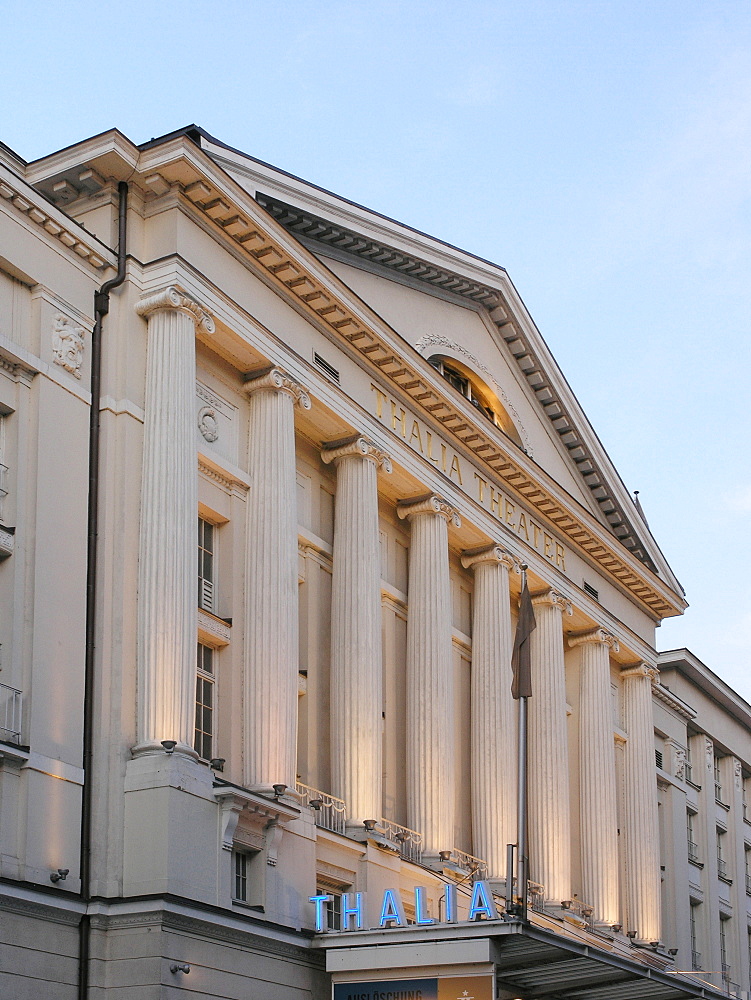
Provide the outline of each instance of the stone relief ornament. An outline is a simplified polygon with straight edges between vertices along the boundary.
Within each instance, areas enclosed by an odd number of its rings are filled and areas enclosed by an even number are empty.
[[[69,317],[59,314],[55,318],[52,334],[52,346],[55,363],[61,366],[80,379],[83,356],[85,329],[72,321]]]
[[[475,369],[484,373],[496,393],[511,416],[523,442],[525,452],[532,457],[532,448],[531,443],[517,410],[503,389],[496,380],[488,367],[462,345],[441,334],[433,334],[422,337],[414,346],[421,355],[426,356],[428,347],[447,347],[466,357]]]
[[[685,748],[675,744],[673,745],[674,765],[674,771],[675,777],[679,780],[684,780],[685,776],[685,769],[687,753]]]
[[[714,756],[713,743],[710,738],[705,736],[705,748],[706,766],[709,771],[713,770],[714,764]]]
[[[212,443],[218,439],[219,435],[219,428],[215,410],[213,407],[205,406],[199,410],[198,417],[198,426],[202,435],[207,442]]]

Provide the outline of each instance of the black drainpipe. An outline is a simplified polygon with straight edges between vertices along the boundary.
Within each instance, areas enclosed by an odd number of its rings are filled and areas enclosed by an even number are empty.
[[[118,185],[119,204],[117,266],[117,276],[104,283],[94,298],[95,321],[92,336],[91,371],[90,385],[91,393],[89,435],[88,504],[87,527],[87,569],[85,627],[85,659],[83,717],[83,775],[80,844],[80,865],[81,897],[87,908],[91,898],[91,835],[92,793],[91,776],[94,706],[97,557],[100,440],[101,358],[102,350],[102,321],[109,311],[109,293],[124,282],[126,265],[126,233],[128,184],[121,181]],[[84,911],[79,927],[78,999],[88,999],[89,968],[90,915]]]

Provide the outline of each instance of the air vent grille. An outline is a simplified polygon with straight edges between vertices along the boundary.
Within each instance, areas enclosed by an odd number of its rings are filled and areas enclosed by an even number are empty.
[[[595,599],[599,601],[599,594],[598,590],[585,581],[583,583],[583,588],[586,593]]]
[[[318,367],[333,381],[339,384],[340,380],[340,376],[339,371],[335,368],[320,355],[316,352],[314,352],[314,364]]]

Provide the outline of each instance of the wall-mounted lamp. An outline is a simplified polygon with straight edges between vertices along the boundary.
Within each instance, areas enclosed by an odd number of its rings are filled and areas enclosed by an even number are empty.
[[[226,759],[224,758],[212,758],[209,763],[209,765],[212,769],[216,771],[223,772]]]
[[[172,963],[170,966],[170,971],[174,974],[180,972],[185,974],[189,974],[191,970],[191,966],[187,963]]]
[[[627,937],[631,940],[635,939],[637,935],[637,931],[628,931],[627,933]]]
[[[69,873],[69,869],[57,869],[57,871],[50,874],[50,881],[54,884],[66,880]]]
[[[162,740],[161,744],[164,748],[167,754],[172,754],[178,742],[174,740]]]
[[[377,822],[375,819],[367,819],[363,821],[363,825],[367,833],[373,833]]]
[[[274,795],[277,799],[282,796],[287,789],[287,785],[282,783],[277,783],[272,785]]]
[[[439,851],[439,859],[443,862],[450,862],[452,852],[447,850]]]

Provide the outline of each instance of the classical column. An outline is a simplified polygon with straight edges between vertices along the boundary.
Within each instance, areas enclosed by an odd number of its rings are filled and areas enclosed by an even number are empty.
[[[544,886],[544,898],[555,905],[571,897],[571,852],[567,722],[563,628],[563,614],[572,615],[571,603],[557,591],[549,590],[532,597],[537,625],[531,635],[532,696],[528,702],[528,792],[530,877]]]
[[[606,925],[619,922],[618,863],[618,839],[612,703],[609,654],[611,649],[618,651],[618,643],[612,634],[601,628],[597,628],[569,639],[569,646],[581,646],[580,685],[579,763],[580,801],[580,836],[583,900],[594,907],[594,921]]]
[[[399,517],[408,519],[411,525],[408,597],[407,648],[407,762],[408,825],[423,834],[425,856],[435,858],[441,851],[453,849],[455,796],[454,781],[455,765],[452,642],[448,549],[448,521],[460,525],[458,513],[442,497],[430,495],[420,500],[398,504]]]
[[[333,556],[331,657],[331,739],[333,793],[347,802],[347,824],[362,831],[365,819],[380,819],[382,812],[382,663],[381,576],[377,478],[379,467],[391,473],[391,462],[387,455],[364,437],[358,436],[345,442],[325,447],[322,454],[324,463],[334,462],[337,470]]]
[[[197,466],[195,428],[195,339],[197,326],[213,334],[215,322],[200,306],[173,286],[141,299],[135,310],[148,321],[139,556],[138,625],[138,697],[137,742],[134,753],[162,750],[161,740],[176,740],[176,752],[196,757],[192,747],[194,734],[197,608]]]
[[[245,635],[245,736],[244,783],[253,790],[270,793],[274,784],[283,784],[294,791],[296,778],[296,745],[299,660],[298,639],[298,534],[294,420],[294,405],[309,409],[311,405],[307,392],[285,372],[273,367],[247,381],[244,387],[250,398],[249,474],[251,482],[247,511]]]
[[[645,663],[622,670],[624,723],[627,734],[624,774],[627,881],[628,929],[635,930],[640,941],[659,941],[661,934],[661,894],[658,816],[655,778],[654,727],[652,709],[652,683],[658,676],[657,669]]]
[[[506,869],[506,844],[516,842],[516,768],[517,756],[514,702],[512,696],[511,654],[513,646],[510,604],[509,571],[518,567],[514,557],[497,544],[464,553],[461,565],[473,568],[475,582],[473,608],[471,690],[471,758],[473,851],[487,863],[489,875],[494,878],[504,877]]]

